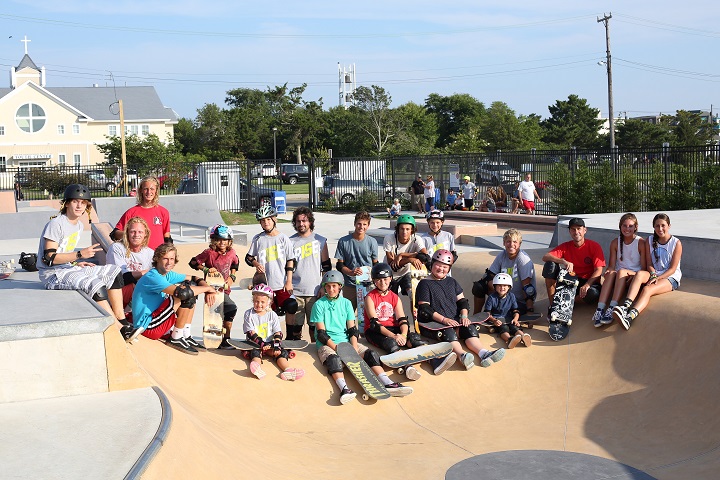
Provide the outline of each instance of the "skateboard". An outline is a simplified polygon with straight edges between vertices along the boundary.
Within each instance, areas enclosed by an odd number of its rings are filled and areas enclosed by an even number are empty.
[[[405,366],[411,365],[435,358],[440,358],[448,355],[452,350],[452,345],[446,341],[439,343],[401,350],[391,354],[385,355],[380,357],[382,363],[391,368],[397,368],[399,374],[403,374]]]
[[[236,348],[243,351],[243,357],[249,360],[250,351],[259,348],[257,344],[247,340],[241,340],[229,339],[229,343]],[[308,342],[304,340],[284,340],[280,343],[284,349],[288,350],[289,358],[294,358],[296,354],[294,350],[300,350],[304,348],[308,345]]]
[[[252,278],[247,285],[247,290],[251,290],[257,285],[262,283],[263,284],[267,284],[267,279],[265,273],[255,273]]]
[[[418,327],[417,310],[415,297],[416,293],[417,286],[422,279],[428,275],[428,271],[426,266],[424,264],[420,269],[416,269],[412,264],[410,264],[411,286],[411,298],[410,296],[412,314],[414,323],[414,328],[417,333],[419,331]]]
[[[531,329],[533,328],[535,323],[541,321],[544,316],[542,313],[527,313],[523,315],[520,315],[519,320],[520,326],[524,328]],[[487,328],[489,333],[495,333],[495,326],[488,319],[482,324]],[[506,319],[504,323],[508,323]]]
[[[572,322],[572,316],[577,286],[579,283],[577,276],[571,274],[565,269],[561,269],[556,280],[556,288],[549,311],[549,327],[548,332],[552,340],[557,341],[563,340],[569,334],[569,327]]]
[[[378,400],[390,398],[390,394],[386,389],[382,383],[369,366],[359,355],[350,343],[344,342],[337,345],[337,353],[343,363],[357,380],[365,392],[362,396],[363,400],[367,400],[371,398]]]
[[[442,332],[447,329],[452,328],[456,328],[458,327],[453,327],[433,321],[429,322],[421,322],[420,325],[426,329],[436,332],[437,339],[442,339]],[[486,322],[490,315],[486,312],[479,312],[469,317],[470,323],[477,325],[486,325],[485,321]]]
[[[223,323],[224,315],[224,294],[225,282],[221,274],[209,275],[205,278],[208,285],[214,287],[218,294],[216,297],[216,301],[211,307],[204,303],[203,322],[203,342],[206,348],[211,349],[217,349],[222,341],[224,333]]]
[[[358,328],[360,332],[364,331],[364,312],[365,308],[364,303],[364,299],[372,286],[372,282],[370,278],[370,267],[362,266],[362,274],[355,276],[356,295],[357,303],[357,312]]]
[[[0,280],[3,280],[9,278],[15,270],[14,265],[14,259],[11,259],[0,263]]]

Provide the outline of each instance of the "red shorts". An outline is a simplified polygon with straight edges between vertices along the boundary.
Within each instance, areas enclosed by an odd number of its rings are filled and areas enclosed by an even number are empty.
[[[122,287],[122,289],[123,307],[127,307],[131,302],[132,300],[132,295],[134,290],[135,284],[127,284]]]
[[[156,340],[167,334],[175,324],[177,318],[176,313],[173,307],[174,302],[172,296],[168,296],[152,314],[152,318],[148,327],[142,334],[144,336],[151,339]]]
[[[531,201],[523,199],[522,202],[523,208],[527,210],[533,211],[535,210],[535,206],[534,201]]]
[[[271,306],[273,311],[277,312],[279,306],[281,306],[286,300],[292,296],[290,293],[282,289],[274,291],[274,298],[273,302]]]

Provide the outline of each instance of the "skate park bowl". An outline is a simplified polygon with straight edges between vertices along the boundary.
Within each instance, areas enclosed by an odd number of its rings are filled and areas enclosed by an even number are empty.
[[[305,377],[293,383],[281,381],[276,364],[266,360],[263,366],[268,375],[261,381],[250,374],[247,361],[235,352],[211,351],[194,356],[184,355],[159,342],[143,338],[134,346],[123,343],[112,324],[102,333],[102,322],[91,332],[80,332],[72,349],[59,350],[56,355],[71,358],[77,377],[88,374],[77,357],[91,338],[96,358],[105,347],[106,381],[92,392],[133,392],[155,386],[167,400],[173,416],[165,435],[151,440],[137,434],[138,452],[126,450],[112,431],[94,442],[79,443],[80,429],[72,428],[51,439],[38,421],[31,436],[22,430],[23,420],[12,424],[21,430],[6,428],[1,455],[9,478],[22,478],[27,463],[51,462],[54,455],[53,440],[78,453],[75,462],[97,463],[101,449],[113,456],[132,455],[131,466],[148,442],[155,444],[154,455],[131,478],[155,479],[176,478],[248,478],[270,474],[278,478],[315,479],[411,478],[416,479],[610,478],[715,479],[720,465],[720,419],[718,412],[720,361],[717,311],[720,307],[718,282],[683,277],[680,290],[653,298],[628,332],[616,323],[598,330],[591,325],[592,307],[577,303],[569,336],[562,343],[549,340],[546,324],[527,330],[534,340],[531,348],[518,346],[492,367],[466,370],[458,363],[440,376],[434,376],[427,365],[421,365],[422,377],[413,383],[388,370],[390,378],[415,388],[412,395],[380,401],[357,400],[341,406],[337,388],[319,361],[312,345],[298,352],[289,364],[305,369]],[[25,374],[16,366],[38,356],[40,339],[5,340],[0,327],[0,357],[20,392],[24,374],[29,385],[37,380],[36,371]],[[473,284],[499,251],[466,251],[451,272],[469,296]],[[539,294],[536,311],[546,312],[548,303],[540,274],[544,250],[529,251],[535,264]],[[25,397],[0,404],[0,418],[21,418]],[[87,409],[91,424],[110,417],[112,403],[106,409]],[[6,296],[9,315],[23,310],[17,291]],[[484,331],[479,337],[486,348],[499,348],[505,343]],[[156,415],[153,419],[137,418],[135,427],[146,423],[159,430]],[[242,313],[236,317],[233,338],[241,337]],[[347,385],[360,394],[359,384],[346,372]],[[237,278],[250,277],[253,271],[243,264]],[[15,469],[7,470],[6,456],[16,455]],[[39,295],[66,296],[72,292],[35,292]],[[50,469],[50,478],[73,478]],[[250,307],[246,291],[239,312]],[[16,273],[5,285],[25,278]],[[198,248],[189,245],[185,261]],[[137,397],[126,399],[127,404],[138,406]],[[42,417],[52,422],[54,410]],[[42,309],[40,297],[32,303]],[[66,395],[84,396],[79,390]]]

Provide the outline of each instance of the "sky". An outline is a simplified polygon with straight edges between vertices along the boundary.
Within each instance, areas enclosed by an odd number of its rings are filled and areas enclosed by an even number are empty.
[[[325,109],[339,105],[338,66],[355,66],[358,86],[380,85],[391,95],[393,108],[409,102],[423,105],[429,94],[468,93],[488,106],[495,101],[503,101],[518,114],[549,116],[548,107],[574,93],[608,116],[608,81],[606,65],[605,25],[597,20],[608,13],[615,116],[631,117],[687,110],[720,110],[720,25],[720,3],[714,0],[698,0],[689,3],[664,0],[603,1],[517,0],[396,1],[334,2],[316,0],[263,2],[236,0],[115,0],[109,3],[92,0],[3,0],[0,4],[0,71],[0,87],[9,87],[11,67],[19,65],[26,48],[35,64],[46,68],[47,86],[154,85],[163,103],[183,117],[194,119],[199,108],[211,102],[225,107],[226,91],[236,88],[264,89],[287,83],[291,87],[307,83],[304,100],[322,100]]]

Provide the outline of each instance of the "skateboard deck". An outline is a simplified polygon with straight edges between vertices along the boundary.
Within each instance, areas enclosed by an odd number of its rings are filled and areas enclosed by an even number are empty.
[[[448,341],[434,344],[425,345],[409,349],[404,349],[391,354],[385,355],[380,357],[382,363],[391,368],[398,368],[399,370],[408,365],[411,365],[435,358],[443,357],[449,354],[452,350],[452,345]]]
[[[442,338],[442,332],[447,329],[452,328],[456,328],[458,327],[453,327],[433,321],[431,322],[421,322],[420,325],[426,329],[435,332],[438,339]],[[486,322],[490,315],[486,312],[479,312],[470,316],[469,317],[470,323],[477,325],[486,325],[485,321]]]
[[[542,313],[527,313],[523,315],[520,315],[519,320],[520,326],[529,329],[533,328],[534,324],[542,320],[544,316]],[[487,328],[489,333],[495,333],[495,326],[488,319],[482,324]],[[506,319],[504,323],[509,323]]]
[[[412,264],[410,264],[411,286],[411,296],[410,300],[413,319],[413,327],[415,330],[415,332],[419,332],[418,325],[417,312],[416,301],[415,299],[417,286],[422,279],[428,275],[428,271],[426,266],[424,264],[420,269],[416,269]]]
[[[391,396],[382,383],[369,366],[359,355],[350,343],[344,342],[337,345],[337,352],[343,363],[353,375],[365,392],[362,397],[366,400],[371,397],[377,400],[387,399]]]
[[[357,321],[359,332],[364,332],[364,316],[365,310],[364,301],[365,297],[373,285],[370,276],[370,267],[364,266],[360,267],[363,271],[361,275],[355,276],[356,295],[357,305]]]
[[[556,282],[556,288],[549,311],[549,327],[548,332],[552,340],[557,341],[563,340],[569,332],[569,327],[572,322],[572,316],[577,286],[579,282],[576,276],[571,274],[565,269],[561,269]]]
[[[308,344],[308,342],[304,340],[283,340],[281,344],[283,348],[289,351],[289,357],[294,358],[296,354],[295,354],[294,350],[299,350],[305,348]],[[250,351],[259,347],[255,343],[245,340],[241,340],[229,339],[229,343],[236,348],[244,352],[243,355],[246,359]]]
[[[211,307],[204,303],[203,322],[203,342],[206,348],[211,349],[217,349],[222,341],[224,333],[223,323],[224,311],[224,291],[225,283],[223,277],[219,273],[214,275],[208,275],[206,279],[207,283],[218,291],[218,295],[216,295],[216,301]]]
[[[0,263],[0,280],[3,280],[9,278],[15,270],[14,265],[14,259],[11,259]]]

